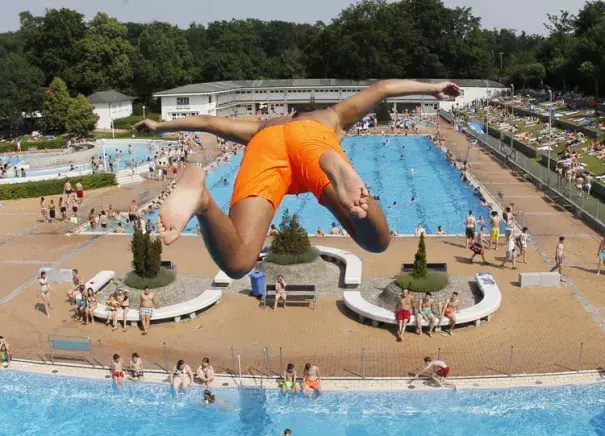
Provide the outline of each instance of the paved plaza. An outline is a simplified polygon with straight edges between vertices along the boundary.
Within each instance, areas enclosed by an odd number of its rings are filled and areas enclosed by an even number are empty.
[[[517,271],[468,263],[471,252],[465,248],[464,237],[427,238],[428,262],[448,262],[448,272],[454,276],[467,277],[483,270],[493,275],[502,293],[502,305],[491,322],[457,329],[454,336],[436,335],[418,337],[410,330],[401,343],[395,343],[394,328],[362,324],[345,308],[341,297],[320,297],[315,311],[299,306],[276,310],[263,310],[256,299],[241,295],[225,295],[221,303],[188,322],[153,324],[147,337],[134,327],[114,332],[101,323],[84,327],[72,319],[65,296],[67,285],[54,285],[52,318],[48,319],[39,309],[36,273],[39,267],[78,268],[83,278],[88,279],[101,270],[114,270],[121,276],[131,269],[130,237],[117,235],[97,236],[71,234],[72,224],[39,224],[39,199],[6,201],[0,211],[0,334],[8,338],[15,358],[40,360],[47,351],[47,334],[89,336],[95,345],[94,356],[105,365],[114,351],[126,356],[137,350],[150,367],[160,369],[182,358],[196,366],[203,356],[208,356],[220,372],[234,371],[240,355],[244,372],[254,374],[261,370],[263,349],[268,348],[269,371],[280,372],[282,363],[293,361],[300,368],[307,360],[316,363],[327,376],[361,376],[364,370],[367,376],[404,376],[420,367],[424,356],[441,356],[452,368],[452,375],[493,375],[515,373],[561,372],[579,369],[599,369],[605,360],[605,276],[595,276],[599,235],[569,213],[555,210],[535,187],[504,168],[478,146],[470,148],[465,138],[446,124],[440,125],[448,147],[460,158],[467,156],[472,163],[472,173],[492,195],[507,204],[513,201],[521,212],[520,224],[528,226],[533,239],[527,255],[528,264],[517,263],[520,272],[548,271],[553,265],[554,249],[558,236],[566,236],[566,282],[559,288],[519,288]],[[347,238],[312,238],[312,243],[349,250],[363,259],[363,278],[388,278],[396,275],[402,262],[412,262],[418,245],[415,237],[395,237],[388,251],[379,255],[367,254]],[[172,246],[164,248],[163,259],[175,261],[179,273],[213,277],[218,271],[199,236],[184,236]],[[117,210],[125,210],[132,199],[137,199],[140,191],[148,189],[151,198],[164,188],[159,182],[148,181],[137,185],[87,192],[82,211],[105,208],[111,203]],[[499,264],[505,253],[502,246],[496,251],[486,251],[488,261]]]

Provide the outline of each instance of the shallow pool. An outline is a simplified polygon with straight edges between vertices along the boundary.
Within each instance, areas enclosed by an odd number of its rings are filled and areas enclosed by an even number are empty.
[[[104,148],[108,161],[112,157],[116,159],[115,169],[124,169],[138,166],[146,162],[149,158],[153,159],[154,155],[163,147],[169,145],[164,141],[151,141],[147,142],[122,140],[106,140]],[[103,154],[103,145],[99,149],[99,157],[102,158]],[[132,145],[132,153],[129,153],[129,145]],[[121,152],[121,156],[118,160],[118,152]]]
[[[605,392],[603,385],[551,388],[502,389],[498,390],[376,392],[346,393],[328,392],[314,402],[302,397],[284,396],[275,390],[222,388],[213,390],[217,399],[223,402],[222,407],[203,407],[196,403],[203,391],[195,387],[177,399],[172,398],[168,385],[126,383],[123,392],[116,392],[109,380],[102,381],[1,371],[0,376],[0,390],[2,401],[0,412],[0,435],[100,435],[251,435],[281,435],[285,428],[291,428],[294,436],[431,435],[491,435],[528,435],[535,436],[574,435],[605,435]]]

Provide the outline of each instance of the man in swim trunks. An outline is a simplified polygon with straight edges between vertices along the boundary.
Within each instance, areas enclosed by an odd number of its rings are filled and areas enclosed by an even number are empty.
[[[149,288],[145,288],[144,292],[140,296],[140,307],[139,311],[140,319],[142,325],[143,331],[143,335],[147,335],[150,324],[150,321],[153,315],[153,311],[156,304],[155,296],[150,292]]]
[[[321,377],[318,367],[310,364],[311,363],[306,363],[305,368],[303,374],[303,382],[302,389],[305,394],[310,398],[313,392],[317,392],[318,396],[322,394],[321,381],[320,382]]]
[[[449,335],[453,335],[453,330],[455,326],[456,322],[456,313],[459,309],[460,303],[457,292],[453,292],[452,296],[447,300],[443,307],[442,313],[441,314],[441,318],[446,317],[450,320],[450,323],[448,331]]]
[[[442,387],[450,387],[456,390],[457,386],[453,383],[449,382],[445,380],[448,375],[450,371],[450,367],[443,361],[439,360],[433,360],[429,357],[425,357],[424,361],[425,365],[426,365],[424,369],[415,376],[414,379],[418,377],[422,374],[427,374],[437,383]]]
[[[499,226],[500,224],[500,218],[497,211],[492,211],[490,221],[491,219],[490,241],[489,246],[490,250],[493,244],[494,245],[494,249],[498,249],[498,243],[500,232]]]
[[[433,84],[407,80],[394,79],[380,81],[359,93],[326,109],[305,113],[299,116],[277,118],[267,122],[238,120],[201,115],[160,123],[147,119],[132,127],[137,130],[166,131],[205,131],[231,141],[247,145],[234,188],[229,214],[225,215],[211,196],[205,185],[205,173],[202,168],[191,166],[184,171],[177,187],[166,201],[159,213],[158,226],[162,240],[168,245],[176,241],[189,220],[195,215],[199,220],[206,246],[217,265],[230,277],[236,279],[242,278],[254,267],[274,215],[285,195],[312,192],[320,202],[332,212],[349,235],[366,251],[377,253],[385,251],[390,242],[388,225],[379,204],[370,197],[361,179],[352,167],[340,146],[349,129],[386,98],[415,94],[432,94],[439,98],[456,97],[459,93],[459,86],[448,82]]]
[[[124,379],[124,373],[123,364],[122,360],[118,354],[114,354],[110,367],[111,374],[112,378],[115,383],[118,390],[122,390],[122,386]]]
[[[418,307],[418,311],[416,316],[417,324],[417,331],[418,335],[422,335],[422,321],[425,320],[429,325],[428,335],[432,338],[432,332],[435,326],[436,320],[435,316],[432,310],[434,300],[431,293],[427,292],[424,298],[419,301]]]
[[[282,389],[282,393],[286,393],[291,390],[295,393],[297,393],[299,389],[296,380],[296,372],[294,364],[289,363],[284,371]]]
[[[551,269],[551,273],[558,269],[560,275],[562,275],[562,268],[565,257],[564,250],[564,243],[565,237],[561,236],[558,243],[556,247],[555,259],[556,265]]]
[[[473,215],[473,211],[471,210],[465,220],[465,224],[466,228],[465,232],[467,243],[467,248],[470,248],[474,242],[475,237],[475,233],[476,221]]]
[[[403,289],[400,295],[397,300],[397,304],[395,310],[395,317],[398,323],[397,338],[397,342],[402,342],[402,337],[408,324],[411,319],[414,308],[414,298],[410,294],[408,289]]]

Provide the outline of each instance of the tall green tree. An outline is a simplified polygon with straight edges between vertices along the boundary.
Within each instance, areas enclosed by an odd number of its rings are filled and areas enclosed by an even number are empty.
[[[86,98],[83,94],[78,94],[75,98],[71,99],[71,103],[69,107],[67,120],[66,121],[66,131],[72,134],[82,136],[87,134],[94,130],[99,117],[94,111],[93,106],[89,104]]]
[[[78,72],[73,87],[83,94],[88,95],[99,90],[116,89],[125,90],[130,87],[132,76],[132,71],[130,58],[133,48],[130,42],[126,39],[127,33],[127,27],[114,18],[110,18],[106,13],[98,13],[88,24],[88,29],[85,36],[77,42],[76,49],[79,54],[79,60],[74,69]]]
[[[47,130],[60,134],[67,132],[68,120],[72,101],[65,83],[61,78],[55,77],[52,81],[44,97],[43,112],[44,122]]]
[[[20,124],[24,113],[27,116],[42,109],[43,95],[42,86],[44,82],[44,75],[42,71],[36,67],[29,64],[25,58],[17,54],[9,53],[0,58],[0,119],[10,126],[16,126]]]

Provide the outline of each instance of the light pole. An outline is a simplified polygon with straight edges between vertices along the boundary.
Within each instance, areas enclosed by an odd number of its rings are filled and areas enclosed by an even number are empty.
[[[115,137],[114,122],[113,118],[110,119],[112,134],[112,138],[115,139]]]
[[[142,106],[143,117],[145,120],[145,113],[146,109],[145,105]]]
[[[548,153],[547,170],[548,168],[547,177],[547,182],[549,185],[550,179],[550,168],[551,164],[550,160],[551,158],[552,138],[552,128],[553,100],[552,89],[548,89],[549,99],[549,136]]]
[[[499,79],[499,83],[501,83],[501,78],[503,66],[503,52],[501,52],[499,53],[500,57],[500,64]]]

